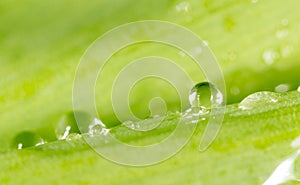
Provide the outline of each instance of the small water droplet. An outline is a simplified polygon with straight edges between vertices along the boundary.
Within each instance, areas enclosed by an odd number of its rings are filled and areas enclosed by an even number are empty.
[[[240,102],[238,107],[243,110],[247,110],[263,105],[265,106],[268,103],[274,103],[278,102],[279,94],[273,92],[263,91],[264,92],[259,92],[252,94],[248,96],[243,100]]]
[[[75,112],[72,111],[68,113],[61,118],[56,128],[56,133],[57,139],[62,140],[66,139],[68,135],[73,134],[71,133],[80,134],[82,130],[84,133],[88,132],[89,126],[92,121],[91,117],[87,113],[79,111],[75,111]],[[80,128],[78,127],[77,120],[80,124]],[[76,113],[76,117],[75,119],[75,115]]]
[[[279,57],[279,55],[275,50],[271,49],[270,50],[266,50],[265,53],[264,51],[262,57],[265,63],[269,65],[272,65]]]
[[[277,185],[285,183],[291,181],[298,181],[300,180],[295,177],[295,162],[298,157],[300,154],[300,150],[298,150],[294,155],[288,158],[281,163],[279,165],[271,175],[264,183],[263,185]]]
[[[281,84],[275,87],[275,92],[280,92],[280,93],[289,91],[290,87],[288,84]]]
[[[213,85],[207,82],[202,82],[197,84],[191,89],[189,99],[191,107],[199,107],[207,109],[211,108],[213,104],[213,106],[219,105],[223,103],[223,96],[221,92]],[[211,102],[214,100],[215,100],[215,102]]]
[[[176,5],[176,11],[179,12],[188,12],[190,8],[190,6],[189,2],[182,2]]]
[[[12,148],[19,149],[21,149],[29,147],[41,145],[45,143],[43,139],[37,134],[33,132],[29,131],[23,131],[15,136],[12,143]]]

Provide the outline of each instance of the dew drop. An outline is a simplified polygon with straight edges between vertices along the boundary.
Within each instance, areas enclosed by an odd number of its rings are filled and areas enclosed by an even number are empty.
[[[243,110],[248,110],[254,108],[258,106],[263,106],[269,103],[275,103],[277,102],[280,95],[276,93],[272,92],[264,91],[263,92],[259,92],[252,94],[248,96],[243,100],[240,102],[238,107]]]
[[[288,84],[281,84],[275,87],[275,92],[280,92],[280,93],[289,91],[290,87]]]
[[[17,149],[21,149],[29,147],[41,145],[45,143],[43,139],[37,134],[33,132],[29,131],[25,131],[21,132],[14,137],[12,144],[12,148]]]
[[[88,132],[89,126],[92,121],[92,120],[88,113],[83,112],[79,111],[75,111],[75,112],[72,111],[62,116],[56,128],[56,131],[55,131],[57,139],[62,140],[66,139],[68,135],[72,134],[80,134],[82,130],[84,133]],[[80,123],[80,129],[78,126],[77,122]],[[75,119],[75,115],[76,113],[76,118],[78,119]]]
[[[176,5],[176,11],[179,12],[188,12],[190,8],[190,4],[187,2],[182,2]]]
[[[189,99],[191,107],[199,107],[203,108],[208,109],[212,107],[212,105],[215,106],[219,105],[223,103],[223,96],[221,92],[213,85],[208,82],[202,82],[197,84],[191,89]],[[214,102],[211,101],[215,100],[214,101]]]

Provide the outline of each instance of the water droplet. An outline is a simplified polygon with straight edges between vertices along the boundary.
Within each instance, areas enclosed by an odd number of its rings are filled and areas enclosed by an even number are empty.
[[[243,110],[247,110],[260,106],[264,106],[268,103],[275,103],[278,101],[279,95],[279,94],[273,92],[263,91],[264,92],[259,92],[252,94],[248,96],[243,100],[240,102],[238,107]]]
[[[263,185],[277,185],[291,181],[298,181],[300,180],[295,177],[295,162],[298,157],[300,154],[300,150],[298,150],[294,155],[290,157],[285,160],[280,164],[279,165],[271,175],[264,183]]]
[[[284,92],[285,92],[289,91],[290,87],[288,84],[281,84],[275,87],[275,92],[281,92],[279,93]]]
[[[56,133],[57,139],[62,140],[66,139],[68,135],[73,134],[71,133],[80,134],[82,130],[84,133],[88,132],[89,126],[92,121],[91,117],[87,113],[79,111],[75,111],[75,112],[72,111],[63,116],[62,117],[59,122],[56,128]],[[77,120],[80,124],[80,128],[78,127]],[[76,113],[76,117],[75,119],[75,115]]]
[[[191,89],[189,99],[191,107],[199,107],[207,109],[213,107],[211,106],[216,106],[222,104],[223,102],[223,96],[221,92],[213,85],[207,82],[202,82],[197,84]],[[214,100],[215,100],[215,102],[211,102]]]
[[[29,131],[23,131],[15,136],[12,143],[12,148],[19,149],[21,149],[29,147],[41,145],[45,143],[43,139],[37,134],[33,132]]]
[[[190,4],[187,2],[182,2],[176,5],[176,11],[179,12],[188,12],[190,8]]]
[[[263,53],[262,57],[265,63],[269,65],[271,65],[279,58],[279,54],[274,50],[270,49],[271,50],[267,50]]]
[[[144,131],[144,132],[152,130],[159,126],[165,118],[165,116],[155,115],[151,117],[150,118],[134,122],[132,121],[127,121],[123,123],[123,125],[134,130],[139,131]]]

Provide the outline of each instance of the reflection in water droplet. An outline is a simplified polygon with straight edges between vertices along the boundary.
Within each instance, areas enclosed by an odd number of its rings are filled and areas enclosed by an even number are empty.
[[[207,82],[204,82],[196,84],[190,91],[189,99],[191,107],[199,107],[207,109],[211,108],[212,106],[214,107],[219,105],[223,103],[223,96],[221,92],[213,85]],[[216,100],[213,102],[211,101]]]
[[[17,149],[21,149],[29,147],[41,145],[45,143],[43,139],[37,134],[33,132],[29,131],[25,131],[16,135],[13,140],[12,144],[12,148]]]
[[[300,180],[295,177],[295,161],[300,154],[300,150],[298,150],[295,154],[282,162],[275,170],[269,178],[265,181],[263,185],[277,185],[291,181],[298,181]]]
[[[84,112],[76,111],[74,112],[72,111],[63,116],[62,117],[59,122],[56,128],[56,135],[57,139],[62,140],[66,139],[68,135],[73,133],[78,134],[82,133],[79,131],[88,132],[88,128],[90,124],[92,121],[91,117],[86,113]],[[80,130],[77,123],[77,122],[77,121],[80,122]],[[75,117],[75,113],[76,115],[76,120]]]
[[[275,87],[275,92],[281,92],[279,93],[284,92],[285,92],[289,91],[290,87],[288,84],[281,84]]]
[[[248,96],[243,100],[239,103],[239,108],[243,110],[248,110],[261,105],[265,105],[268,103],[275,103],[279,100],[277,99],[281,96],[279,94],[272,92],[262,91],[264,92],[259,92],[252,94]]]
[[[279,54],[275,51],[271,49],[270,50],[266,50],[263,54],[262,57],[265,63],[269,65],[273,64],[279,57]]]
[[[176,11],[181,12],[188,12],[190,8],[190,4],[187,2],[182,2],[177,5],[176,6]]]

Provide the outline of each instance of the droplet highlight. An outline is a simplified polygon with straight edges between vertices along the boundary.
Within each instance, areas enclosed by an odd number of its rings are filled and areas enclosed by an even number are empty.
[[[190,6],[189,2],[182,2],[176,5],[176,11],[179,12],[188,12],[190,8]]]
[[[41,145],[45,143],[43,139],[37,134],[31,131],[25,131],[18,133],[14,138],[11,146],[15,149],[21,149],[30,147],[35,146]]]
[[[269,50],[264,51],[262,57],[264,61],[267,65],[272,65],[277,59],[278,61],[279,55],[275,50],[271,49]]]
[[[256,107],[261,106],[263,106],[267,104],[274,103],[278,102],[278,100],[280,96],[279,94],[273,92],[263,91],[264,92],[259,92],[252,94],[248,96],[243,100],[240,102],[238,107],[243,110],[249,110]]]

